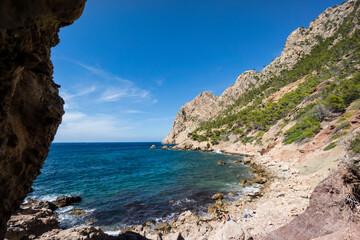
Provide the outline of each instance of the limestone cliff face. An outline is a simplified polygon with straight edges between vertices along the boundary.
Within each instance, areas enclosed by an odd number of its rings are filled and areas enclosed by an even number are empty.
[[[211,93],[206,91],[198,95],[196,98],[182,106],[175,119],[172,129],[168,135],[163,141],[163,143],[168,144],[177,144],[187,139],[188,139],[188,134],[195,130],[198,125],[203,122],[216,115],[219,109],[218,104],[218,97]]]
[[[50,60],[50,49],[59,43],[58,33],[60,28],[71,24],[82,14],[86,0],[54,0],[50,1],[38,0],[24,0],[20,1],[10,0],[0,1],[0,240],[3,236],[7,221],[12,213],[17,209],[31,189],[31,185],[38,175],[45,159],[48,154],[50,145],[53,139],[63,114],[63,101],[58,92],[59,86],[52,81],[53,66]]]
[[[243,94],[248,90],[265,82],[273,76],[278,74],[285,69],[290,69],[304,56],[310,53],[314,46],[318,44],[320,38],[325,39],[333,36],[345,19],[354,9],[355,4],[357,0],[350,0],[340,5],[328,8],[313,21],[312,21],[307,29],[303,27],[297,29],[291,33],[287,39],[281,55],[274,60],[260,72],[251,70],[243,73],[237,78],[234,84],[229,87],[221,94],[216,102],[219,106],[211,106],[219,113],[231,105]],[[185,108],[187,102],[180,110],[173,124],[173,128],[168,135],[163,141],[163,143],[179,143],[189,139],[187,134],[197,128],[202,121],[194,120],[187,118],[185,123],[180,116],[190,114],[196,116],[199,112],[203,112],[203,107],[208,105],[197,104],[190,109],[191,113],[186,110],[189,108]],[[217,115],[213,113],[206,115],[201,114],[201,120],[206,121]]]

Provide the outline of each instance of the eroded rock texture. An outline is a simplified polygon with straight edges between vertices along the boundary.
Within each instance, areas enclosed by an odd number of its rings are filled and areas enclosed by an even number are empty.
[[[82,13],[86,0],[1,0],[0,5],[0,238],[2,240],[7,221],[12,213],[17,209],[31,190],[31,186],[40,171],[63,114],[63,101],[58,92],[58,85],[52,81],[53,66],[50,60],[50,49],[59,43],[59,28],[72,24]]]
[[[360,211],[359,207],[360,195],[360,189],[359,184],[360,176],[358,170],[354,171],[344,168],[339,168],[317,186],[312,193],[309,206],[305,211],[288,224],[276,230],[265,237],[261,238],[263,240],[283,240],[292,239],[297,240],[324,239],[360,239],[360,224],[359,217]]]

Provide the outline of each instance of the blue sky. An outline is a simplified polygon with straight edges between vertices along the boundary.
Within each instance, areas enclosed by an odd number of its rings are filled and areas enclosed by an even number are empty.
[[[342,2],[335,0],[286,0],[188,1],[156,0],[152,1],[126,0],[108,0],[104,1],[88,0],[83,15],[72,26],[61,29],[60,34],[61,43],[51,50],[54,67],[54,81],[61,85],[60,94],[65,100],[65,115],[55,138],[55,142],[161,141],[170,130],[174,119],[181,106],[206,90],[219,95],[234,82],[239,74],[250,69],[260,70],[280,54],[287,37],[292,31],[301,26],[308,27],[309,23],[328,7],[333,6]]]

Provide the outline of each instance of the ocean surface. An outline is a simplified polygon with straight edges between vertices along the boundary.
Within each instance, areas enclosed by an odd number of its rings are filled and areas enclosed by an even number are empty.
[[[239,179],[246,179],[249,175],[249,168],[241,163],[235,163],[234,160],[243,158],[239,156],[232,156],[213,152],[209,153],[194,151],[149,149],[151,145],[162,146],[158,143],[53,143],[48,157],[45,162],[41,173],[35,181],[33,187],[34,191],[27,197],[52,200],[61,195],[78,195],[82,197],[82,202],[74,206],[67,207],[57,210],[61,223],[61,227],[66,228],[86,224],[97,226],[110,233],[118,231],[127,225],[143,224],[149,220],[154,224],[165,221],[171,221],[181,212],[185,210],[191,210],[204,215],[207,210],[207,206],[212,203],[211,196],[217,192],[229,193],[227,192],[240,193],[251,190],[251,188],[242,188],[239,183]],[[86,211],[86,216],[70,216],[69,213],[75,208],[80,208]],[[226,166],[219,166],[215,163],[220,160],[226,162]],[[227,199],[236,200],[238,196]]]

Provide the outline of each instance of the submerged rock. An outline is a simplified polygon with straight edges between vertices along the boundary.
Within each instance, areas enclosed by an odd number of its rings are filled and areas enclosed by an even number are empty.
[[[86,214],[85,213],[85,211],[81,209],[75,209],[68,215],[78,216]]]
[[[53,204],[60,208],[71,205],[75,203],[80,202],[82,200],[80,196],[68,196],[62,195],[64,196],[57,197],[57,199],[51,203],[53,203]]]
[[[217,162],[217,165],[223,166],[221,165],[226,165],[226,162],[218,160],[220,161]]]

